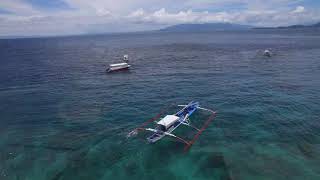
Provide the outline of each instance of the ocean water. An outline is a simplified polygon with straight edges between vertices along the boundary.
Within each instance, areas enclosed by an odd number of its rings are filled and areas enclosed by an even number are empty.
[[[110,180],[115,179],[132,180],[185,179],[258,180],[282,179],[299,180],[320,180],[320,32],[268,31],[259,31],[242,32],[182,33],[146,33],[23,39],[0,40],[0,180]],[[155,116],[165,108],[169,114],[179,109],[173,105],[187,103],[192,100],[199,101],[202,106],[218,111],[215,119],[188,152],[183,151],[184,145],[171,138],[166,138],[155,144],[146,143],[144,134],[131,138],[126,137],[127,133],[145,121]],[[123,54],[128,54],[133,68],[129,71],[109,74],[105,73],[106,65],[120,60]],[[199,128],[208,116],[207,112],[197,112],[189,119]],[[183,126],[174,133],[190,139],[195,132]],[[274,56],[270,58],[262,57],[262,51],[267,48],[271,48]]]

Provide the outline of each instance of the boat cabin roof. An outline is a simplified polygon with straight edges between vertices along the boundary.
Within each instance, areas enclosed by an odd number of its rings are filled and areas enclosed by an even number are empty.
[[[157,124],[165,126],[167,128],[169,127],[178,120],[179,120],[179,117],[174,115],[166,115],[165,117],[158,122],[157,123]]]
[[[125,63],[118,63],[116,64],[110,64],[111,67],[120,66],[127,66],[129,64]]]

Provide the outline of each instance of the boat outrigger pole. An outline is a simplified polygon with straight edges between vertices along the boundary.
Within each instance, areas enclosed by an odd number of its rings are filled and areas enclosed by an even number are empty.
[[[189,143],[187,146],[185,146],[184,150],[187,151],[189,150],[191,146],[192,146],[202,133],[209,125],[214,118],[215,118],[216,112],[213,112],[202,127],[198,132]]]

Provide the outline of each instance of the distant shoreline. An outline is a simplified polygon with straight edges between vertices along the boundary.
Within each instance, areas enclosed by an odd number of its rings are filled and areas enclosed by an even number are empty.
[[[241,32],[258,30],[267,30],[280,31],[287,30],[312,31],[316,31],[320,30],[320,23],[315,24],[311,25],[294,25],[290,26],[268,27],[256,27],[247,25],[243,25],[227,23],[206,23],[202,24],[180,24],[166,27],[161,29],[155,30],[140,31],[128,32],[116,32],[94,33],[71,34],[65,35],[50,35],[28,36],[0,36],[0,40],[24,39],[54,38],[75,37],[89,36],[110,35],[121,35],[140,34],[163,33],[176,33],[174,32],[181,33],[199,33],[222,32]]]

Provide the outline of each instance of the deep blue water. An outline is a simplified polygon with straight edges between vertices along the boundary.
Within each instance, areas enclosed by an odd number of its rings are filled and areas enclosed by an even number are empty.
[[[265,179],[316,180],[320,178],[320,32],[252,31],[248,32],[178,33],[147,33],[24,39],[0,40],[0,180],[69,180],[154,179],[197,179],[250,180]],[[167,138],[156,144],[147,144],[143,136],[127,139],[126,134],[140,124],[171,104],[184,104],[192,100],[199,101],[202,106],[218,111],[216,118],[187,153],[183,153],[183,144],[177,142],[173,139]],[[123,54],[129,54],[132,67],[130,71],[109,74],[105,73],[106,65],[119,60]],[[208,115],[202,111],[190,118],[198,127]],[[176,133],[185,137],[191,137],[193,132],[186,128],[181,128]],[[271,48],[275,55],[270,58],[262,57],[262,51],[267,48]],[[168,113],[174,112],[178,108],[170,107]]]

